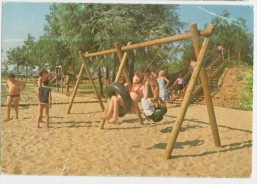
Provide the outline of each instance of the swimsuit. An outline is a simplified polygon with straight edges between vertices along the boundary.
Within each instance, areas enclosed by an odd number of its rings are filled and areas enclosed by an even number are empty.
[[[139,89],[135,90],[136,89],[131,88],[130,92],[136,93],[136,94],[140,96]]]
[[[168,98],[168,93],[166,88],[165,83],[163,78],[157,78],[157,79],[159,86],[159,95],[162,99],[162,100],[166,101]]]
[[[11,99],[14,99],[16,97],[20,97],[20,94],[10,95],[9,93],[7,96],[11,97]]]
[[[140,91],[141,86],[140,86],[135,90],[134,88],[135,86],[131,88],[130,92],[136,93],[137,95],[141,96],[139,89]]]

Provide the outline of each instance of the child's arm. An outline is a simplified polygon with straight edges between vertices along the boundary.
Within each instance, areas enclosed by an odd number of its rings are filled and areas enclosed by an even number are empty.
[[[8,93],[8,91],[9,87],[8,82],[7,80],[6,85],[7,86],[5,86]]]
[[[38,86],[41,87],[42,87],[42,77],[39,77],[38,80]]]
[[[166,81],[166,87],[169,85],[169,81],[166,77],[162,78]]]
[[[156,74],[157,73],[151,72],[151,74],[154,78],[158,78],[158,75]]]
[[[19,80],[19,84],[18,82],[19,86],[21,86],[20,91],[24,90],[26,86],[26,84],[24,82],[20,81]]]

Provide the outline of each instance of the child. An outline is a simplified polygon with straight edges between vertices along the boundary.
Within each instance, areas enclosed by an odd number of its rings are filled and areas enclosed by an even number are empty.
[[[196,61],[190,60],[189,63],[189,71],[188,71],[191,76],[193,72],[196,64]]]
[[[171,90],[170,88],[168,92],[169,94],[169,103],[173,103],[173,102],[176,98],[176,91],[173,87]]]
[[[14,74],[10,73],[8,76],[8,78],[6,86],[8,94],[7,97],[7,116],[6,121],[11,120],[10,116],[11,106],[13,102],[15,110],[16,115],[16,119],[18,119],[18,110],[20,98],[20,93],[26,86],[27,85],[23,82],[15,79],[16,76]]]
[[[168,93],[166,87],[168,86],[169,82],[169,81],[165,76],[164,74],[166,73],[162,70],[159,73],[159,78],[158,76],[157,81],[159,85],[159,96],[164,102],[164,106],[165,104],[168,99]],[[165,83],[166,81],[166,85]],[[162,103],[161,105],[163,105]]]
[[[119,111],[119,107],[124,107],[124,102],[119,94],[115,93],[111,95],[110,100],[109,106],[106,114],[101,116],[101,118],[108,121],[108,123],[114,124],[118,123],[117,122]],[[137,71],[133,77],[133,85],[130,91],[130,96],[132,100],[132,104],[130,112],[132,113],[136,112],[137,104],[141,99],[143,95],[143,86],[141,83],[141,75]],[[124,84],[124,86],[128,86],[128,84]]]
[[[178,92],[178,96],[181,92],[184,92],[183,89],[184,91],[184,87],[185,81],[182,74],[179,74],[179,78],[177,78],[173,85],[174,87],[177,83]]]
[[[148,70],[144,72],[144,83],[147,82],[148,82],[151,87],[152,92],[152,96],[154,96],[150,99],[154,102],[156,108],[158,106],[158,102],[160,104],[164,104],[163,100],[160,98],[159,93],[159,85],[156,79],[154,74]]]
[[[42,87],[42,85],[43,81],[47,79],[48,77],[48,71],[46,69],[42,69],[39,73],[38,82],[38,86],[41,87]]]
[[[161,121],[163,119],[163,115],[167,112],[167,108],[165,107],[163,107],[158,110],[157,110],[153,107],[151,102],[151,98],[149,98],[149,90],[148,88],[149,82],[147,79],[145,82],[143,93],[143,98],[141,100],[141,104],[143,108],[144,115],[148,118],[153,120],[155,122]]]
[[[44,79],[42,87],[39,87],[39,108],[38,123],[37,128],[40,128],[40,124],[42,121],[43,110],[45,109],[47,125],[48,129],[50,127],[49,124],[49,110],[51,107],[52,103],[51,88],[48,87],[49,83],[49,79],[45,80]]]
[[[64,83],[65,81],[66,89],[65,94],[66,96],[70,96],[69,90],[70,76],[71,75],[67,75],[65,78]]]

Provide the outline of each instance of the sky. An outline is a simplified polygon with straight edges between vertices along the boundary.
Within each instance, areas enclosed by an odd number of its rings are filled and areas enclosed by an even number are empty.
[[[40,2],[42,3],[34,2],[6,2],[2,4],[2,40],[1,47],[4,51],[3,56],[4,59],[6,57],[5,52],[12,48],[22,45],[24,40],[26,39],[29,33],[37,39],[44,33],[43,29],[47,22],[45,19],[46,15],[50,13],[51,2]],[[232,20],[242,17],[246,19],[248,28],[253,33],[253,8],[249,6],[227,5],[208,5],[194,4],[186,5],[188,4],[183,4],[179,6],[178,12],[180,20],[189,24],[192,23],[197,23],[198,29],[202,29],[206,23],[210,23],[211,19],[217,15],[219,15],[225,10],[230,13],[230,19]]]

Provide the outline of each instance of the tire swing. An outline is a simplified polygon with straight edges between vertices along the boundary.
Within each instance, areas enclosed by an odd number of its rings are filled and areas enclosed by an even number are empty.
[[[165,114],[167,113],[167,109],[166,107],[158,106],[157,109],[156,107],[154,112],[151,116],[147,116],[145,115],[146,118],[150,119],[154,122],[159,122],[163,120],[164,113]]]
[[[144,114],[146,118],[150,119],[154,122],[159,122],[163,120],[163,116],[167,113],[167,107],[159,106],[156,108],[154,108],[154,113],[152,115],[148,116],[147,116]],[[152,90],[151,92],[151,88],[149,85],[148,94],[150,95],[148,95],[151,99]]]
[[[110,84],[107,89],[107,95],[110,100],[112,96],[118,94],[120,95],[124,103],[124,106],[119,105],[119,112],[118,116],[121,117],[122,117],[130,111],[132,106],[132,100],[129,93],[123,85],[115,82],[114,82]]]

